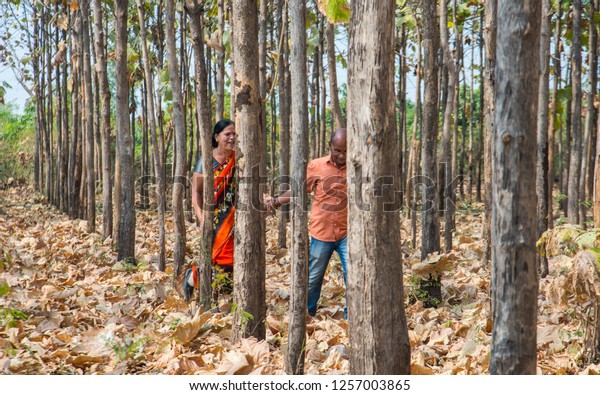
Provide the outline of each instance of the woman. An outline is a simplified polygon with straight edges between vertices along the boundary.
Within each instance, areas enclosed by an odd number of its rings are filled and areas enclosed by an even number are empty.
[[[212,263],[219,271],[229,273],[233,271],[234,237],[233,230],[235,210],[235,197],[234,193],[235,187],[235,125],[231,120],[223,119],[215,124],[212,135],[214,187],[214,209],[213,232]],[[192,205],[202,228],[203,218],[203,192],[204,180],[202,169],[202,157],[196,163],[192,181]],[[184,291],[186,299],[190,298],[194,288],[198,286],[198,267],[193,267],[186,272],[184,283]]]

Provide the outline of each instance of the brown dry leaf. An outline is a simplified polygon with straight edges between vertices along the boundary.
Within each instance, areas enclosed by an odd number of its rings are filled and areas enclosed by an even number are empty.
[[[410,368],[410,374],[413,375],[433,375],[434,371],[429,367],[422,365],[411,363]]]
[[[452,253],[440,255],[436,253],[429,255],[424,261],[416,263],[411,266],[411,270],[415,275],[423,277],[432,274],[440,273],[448,271],[452,269],[454,263],[459,259],[457,255],[452,252]]]
[[[222,364],[215,370],[215,374],[223,375],[246,374],[252,371],[252,366],[250,363],[246,354],[238,351],[230,351],[225,353]]]
[[[202,327],[209,319],[213,313],[207,312],[200,314],[198,309],[196,314],[192,320],[188,322],[178,325],[173,334],[172,335],[173,338],[178,341],[182,344],[186,344],[194,339],[198,334],[202,328]]]

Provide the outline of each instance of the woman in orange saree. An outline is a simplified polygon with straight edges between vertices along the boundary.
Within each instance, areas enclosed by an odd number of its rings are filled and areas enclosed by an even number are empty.
[[[212,140],[213,151],[214,199],[213,240],[212,257],[212,263],[219,266],[225,271],[232,272],[234,251],[233,242],[233,230],[235,211],[234,205],[235,201],[235,153],[234,148],[236,139],[234,123],[226,118],[216,123],[213,129]],[[201,224],[203,219],[202,211],[203,191],[202,157],[196,163],[193,179],[192,205]]]
[[[223,119],[215,124],[212,135],[214,187],[214,209],[213,230],[212,263],[218,271],[229,273],[233,271],[234,242],[235,194],[235,126],[233,122],[227,119]],[[192,203],[195,213],[201,224],[203,220],[203,190],[202,157],[196,163],[192,181]],[[197,288],[198,277],[198,267],[193,267],[187,270],[184,281],[184,292],[186,299],[190,298],[194,288]]]

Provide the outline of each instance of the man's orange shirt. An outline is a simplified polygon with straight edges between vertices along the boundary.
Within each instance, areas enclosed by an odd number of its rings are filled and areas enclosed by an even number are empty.
[[[313,160],[308,163],[307,170],[307,189],[308,193],[314,192],[314,198],[310,222],[310,235],[320,241],[331,242],[340,240],[347,236],[347,215],[348,211],[347,204],[347,187],[346,168],[337,168],[328,155],[324,157]]]

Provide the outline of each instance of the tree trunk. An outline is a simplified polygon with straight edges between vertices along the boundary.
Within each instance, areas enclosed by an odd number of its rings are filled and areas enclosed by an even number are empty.
[[[537,152],[536,175],[537,211],[537,226],[536,239],[539,239],[548,227],[548,190],[549,186],[548,173],[548,126],[549,122],[548,117],[549,90],[550,32],[551,6],[551,0],[542,0],[542,9],[540,47],[540,54],[539,65],[541,74],[540,79],[538,95],[537,130]],[[548,263],[545,255],[538,254],[537,259],[538,265],[538,269],[544,277],[548,273]]]
[[[349,32],[348,137],[349,154],[348,178],[358,185],[349,189],[349,247],[350,263],[348,277],[350,367],[352,374],[410,374],[410,347],[405,313],[402,280],[402,266],[398,261],[401,254],[399,209],[402,203],[398,192],[397,139],[394,114],[394,14],[396,4],[394,0],[376,2],[353,2]],[[372,103],[368,110],[364,111],[364,101]],[[378,185],[383,178],[387,179],[384,186]]]
[[[172,1],[167,1],[165,9],[166,37],[166,43],[170,83],[173,94],[173,123],[175,144],[174,159],[176,161],[175,168],[175,176],[173,182],[172,200],[175,229],[175,240],[173,249],[174,259],[174,277],[179,276],[185,263],[186,243],[186,234],[184,212],[184,195],[186,171],[186,133],[185,126],[183,122],[183,102],[181,88],[181,78],[179,64],[177,59],[175,29],[175,6]]]
[[[133,144],[130,130],[129,111],[129,85],[127,69],[127,34],[128,0],[116,0],[115,18],[116,44],[115,76],[116,80],[116,123],[120,168],[119,176],[121,187],[121,209],[119,223],[118,260],[134,260],[135,248],[135,226],[136,222],[134,200],[134,190],[133,186],[135,181],[133,154]]]
[[[200,258],[200,278],[198,288],[199,301],[206,311],[210,305],[212,290],[211,286],[212,280],[212,256],[213,234],[214,204],[214,189],[212,144],[210,130],[210,108],[205,81],[207,76],[204,60],[203,27],[203,14],[201,4],[196,0],[186,0],[186,10],[189,15],[192,43],[194,52],[196,103],[196,110],[198,117],[198,130],[201,135],[203,182],[203,225],[200,249],[202,254]]]
[[[562,0],[558,0],[556,18],[556,22],[554,36],[555,49],[553,57],[553,79],[552,100],[550,104],[550,110],[548,130],[548,187],[547,207],[548,213],[548,228],[552,229],[554,224],[553,217],[553,200],[552,195],[554,183],[554,149],[556,116],[558,101],[558,91],[560,79],[561,68],[560,55],[561,57],[560,32],[561,28]]]
[[[225,50],[223,40],[223,35],[225,27],[225,2],[228,0],[218,0],[218,27],[220,43],[220,48],[216,50],[217,66],[217,75],[215,87],[216,95],[216,119],[219,120],[224,118],[224,93],[225,71]]]
[[[491,248],[492,241],[491,236],[492,194],[492,140],[495,133],[495,125],[494,112],[495,104],[494,100],[495,90],[496,39],[497,29],[496,23],[497,3],[498,0],[488,0],[485,5],[485,28],[486,32],[485,41],[486,57],[483,87],[484,92],[485,124],[484,153],[484,207],[483,238],[485,242],[485,261],[487,262],[493,259]]]
[[[156,108],[154,98],[153,73],[150,64],[146,38],[147,37],[145,17],[142,0],[137,0],[137,5],[140,28],[140,34],[142,49],[142,59],[144,67],[144,76],[146,83],[146,92],[148,108],[148,116],[151,142],[153,147],[154,181],[156,191],[158,220],[159,242],[158,269],[162,271],[166,270],[166,251],[165,220],[165,203],[166,183],[162,147],[158,140],[157,131]]]
[[[573,35],[571,57],[571,86],[573,98],[572,102],[571,143],[570,158],[571,156],[568,183],[568,221],[572,224],[579,224],[579,191],[581,167],[582,156],[581,115],[582,102],[581,79],[582,56],[581,51],[581,0],[572,0],[572,6],[573,20],[572,25]]]
[[[441,34],[440,38],[444,65],[448,71],[448,93],[446,96],[446,103],[443,121],[441,147],[439,163],[438,182],[443,184],[444,213],[445,225],[444,229],[445,241],[445,251],[450,252],[452,245],[452,208],[453,202],[452,198],[453,170],[451,155],[452,141],[452,127],[454,106],[456,94],[457,74],[454,57],[451,54],[448,36],[447,19],[447,4],[446,0],[440,0],[439,11],[439,26]]]
[[[307,231],[308,225],[307,213],[308,203],[308,197],[304,182],[306,178],[306,168],[308,161],[309,150],[308,141],[308,103],[306,53],[306,0],[297,0],[289,3],[290,17],[290,44],[291,102],[291,119],[292,159],[291,170],[293,215],[292,220],[292,248],[290,256],[292,257],[290,306],[289,313],[288,346],[285,369],[288,374],[303,374],[304,370],[306,312],[308,277],[309,244]]]
[[[590,141],[596,124],[595,119],[596,114],[594,106],[594,97],[596,93],[597,73],[597,45],[596,30],[594,18],[590,18],[589,23],[589,51],[588,55],[589,71],[589,89],[586,95],[587,106],[585,127],[584,142],[582,153],[582,162],[580,182],[579,202],[585,202],[587,198],[591,199],[591,189],[586,191],[588,184],[588,171],[591,172],[592,151],[591,147],[595,147],[595,142]],[[585,228],[586,224],[586,218],[587,206],[584,204],[580,204],[580,222]],[[595,10],[594,0],[590,1],[590,14],[595,16]]]
[[[436,6],[436,2],[423,1],[423,20],[424,80],[425,84],[422,129],[422,175],[423,191],[421,260],[426,259],[427,255],[440,250],[439,219],[438,210],[439,204],[436,180],[437,164],[436,155],[438,128],[438,98],[439,94],[438,87],[438,56],[440,35]],[[441,301],[441,283],[435,277],[421,283],[423,288],[429,295],[431,300]]]
[[[337,79],[335,44],[335,28],[333,24],[326,22],[327,50],[328,63],[330,87],[331,111],[334,122],[335,129],[345,127],[345,123],[339,101],[339,97]]]
[[[538,286],[536,264],[536,213],[536,195],[534,189],[535,173],[529,170],[535,168],[536,125],[537,99],[531,92],[538,92],[540,56],[540,35],[541,3],[537,0],[507,0],[498,2],[498,43],[496,55],[496,69],[495,118],[497,131],[494,135],[492,228],[493,251],[492,302],[493,327],[492,331],[490,374],[536,374],[536,358],[537,302]]]
[[[265,174],[265,138],[263,134],[263,118],[259,84],[258,55],[258,11],[256,2],[249,2],[242,0],[233,0],[232,15],[235,25],[233,30],[234,82],[236,132],[239,137],[239,147],[236,156],[237,175],[237,197],[235,224],[236,239],[234,259],[236,263],[234,275],[234,302],[236,306],[233,326],[234,338],[253,336],[260,340],[265,338],[266,303],[265,298],[265,218],[261,209],[262,194],[265,186],[261,179]]]
[[[279,138],[280,144],[279,151],[279,193],[283,193],[290,188],[290,182],[289,178],[290,170],[290,151],[289,110],[287,97],[290,93],[286,86],[286,70],[288,70],[288,66],[287,62],[288,56],[287,44],[288,40],[283,38],[288,36],[287,31],[287,12],[283,9],[287,7],[285,0],[278,0],[278,31],[277,36],[280,37],[280,43],[277,72],[279,109],[280,110],[279,123]],[[286,205],[279,211],[278,226],[278,248],[287,248],[287,224],[289,216],[289,211]]]
[[[86,162],[87,176],[86,180],[87,188],[87,207],[86,211],[87,217],[87,233],[95,233],[95,187],[94,144],[95,146],[93,115],[94,114],[93,105],[92,77],[91,60],[91,51],[89,30],[90,24],[90,0],[85,0],[81,2],[82,22],[83,44],[84,54],[83,58],[84,86],[84,104],[85,108],[84,117],[86,136]]]

